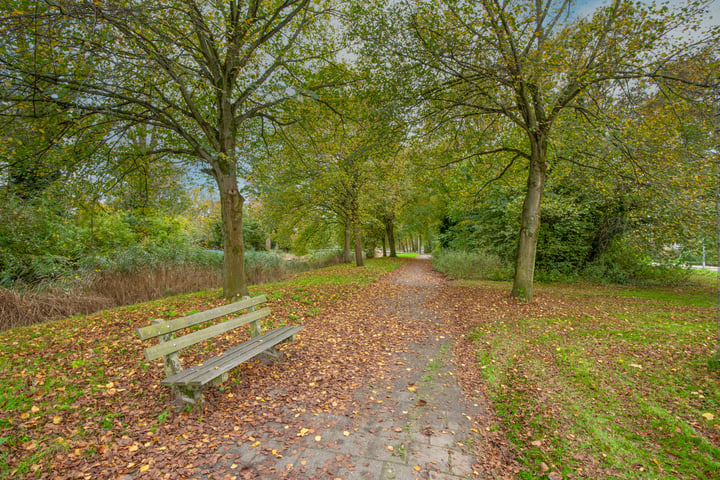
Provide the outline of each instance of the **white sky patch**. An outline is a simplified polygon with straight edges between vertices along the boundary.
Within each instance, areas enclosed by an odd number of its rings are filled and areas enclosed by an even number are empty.
[[[717,28],[720,24],[720,0],[710,0],[704,7],[706,12],[701,18],[699,31],[693,33],[689,31],[681,29],[676,29],[670,34],[670,38],[674,39],[678,42],[687,41],[691,42],[705,39],[710,33],[713,28]],[[592,15],[594,11],[600,7],[610,5],[613,0],[577,0],[572,9],[571,18],[585,17]],[[688,6],[689,0],[659,0],[655,1],[651,0],[638,0],[647,5],[654,4],[660,7],[666,5],[672,10]]]
[[[612,0],[578,0],[573,9],[573,16],[583,17],[592,14],[598,7],[609,5]],[[711,0],[707,6],[708,13],[705,17],[702,24],[709,29],[720,24],[720,0]],[[646,4],[655,3],[659,5],[667,5],[672,8],[677,7],[682,7],[688,5],[688,0],[668,0],[664,2],[653,2],[650,0],[640,0]]]

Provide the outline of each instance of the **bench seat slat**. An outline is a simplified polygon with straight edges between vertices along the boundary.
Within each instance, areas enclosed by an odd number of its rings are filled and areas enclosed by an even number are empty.
[[[204,372],[212,371],[219,372],[221,367],[227,363],[238,365],[260,352],[261,352],[273,346],[268,344],[268,340],[272,340],[271,335],[276,335],[281,334],[286,330],[294,327],[280,327],[280,328],[269,331],[262,335],[235,346],[216,356],[204,361],[200,364],[184,370],[162,381],[163,384],[181,384],[186,385],[190,384],[192,380]],[[240,360],[247,353],[251,355],[245,360]]]
[[[249,340],[228,350],[217,356],[207,360],[201,364],[184,370],[160,382],[164,385],[180,385],[198,387],[202,387],[208,384],[220,376],[253,357],[293,336],[304,328],[303,326],[286,326],[269,331],[262,335]]]
[[[144,340],[170,333],[239,311],[264,303],[266,300],[266,295],[262,295],[246,299],[226,305],[183,317],[167,321],[161,324],[157,324],[139,328],[136,331],[140,339]]]
[[[235,328],[267,316],[270,314],[270,309],[266,307],[259,310],[245,314],[239,317],[231,319],[171,340],[166,342],[162,342],[145,350],[145,356],[148,361],[153,360],[183,349],[207,339],[211,338],[231,330]]]

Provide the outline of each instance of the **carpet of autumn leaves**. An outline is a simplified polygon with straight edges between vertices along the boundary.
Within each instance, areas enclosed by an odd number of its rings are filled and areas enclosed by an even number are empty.
[[[345,265],[303,274],[287,282],[252,288],[251,295],[266,294],[273,314],[266,326],[300,323],[306,327],[293,342],[282,345],[281,362],[251,361],[234,370],[224,386],[207,390],[204,410],[175,409],[168,389],[158,385],[163,376],[162,361],[146,362],[135,329],[148,324],[152,318],[173,318],[226,303],[216,291],[181,296],[0,333],[0,478],[207,478],[214,475],[223,445],[241,443],[268,424],[283,425],[293,432],[314,428],[306,423],[313,413],[353,411],[354,394],[371,380],[392,376],[392,356],[426,335],[410,323],[389,318],[384,322],[368,321],[377,308],[408,292],[391,280],[402,260],[377,259],[363,269]],[[541,286],[532,305],[510,299],[508,285],[485,282],[451,282],[443,284],[425,307],[442,316],[448,338],[455,338],[454,360],[459,380],[467,395],[485,408],[475,421],[483,437],[475,452],[487,478],[546,478],[559,472],[565,478],[711,478],[720,460],[720,387],[718,377],[701,364],[713,350],[713,308],[684,300],[682,295],[657,300],[602,287]],[[182,353],[181,359],[189,366],[247,338],[241,329]]]
[[[152,318],[172,318],[225,303],[217,291],[183,296],[101,312],[93,315],[5,332],[1,335],[3,392],[0,397],[0,476],[38,478],[115,478],[130,473],[136,478],[188,478],[197,475],[217,458],[215,452],[223,441],[238,437],[270,420],[290,424],[298,413],[314,410],[342,410],[352,389],[384,367],[384,354],[398,348],[406,335],[415,334],[411,326],[397,325],[402,332],[394,332],[386,325],[363,322],[364,309],[373,308],[374,297],[393,293],[373,291],[372,281],[401,264],[401,260],[371,260],[363,271],[346,265],[300,275],[292,281],[252,288],[251,295],[266,293],[273,313],[266,327],[286,323],[300,323],[306,327],[296,340],[281,346],[284,358],[279,362],[251,361],[237,368],[223,387],[207,390],[205,411],[175,410],[169,391],[158,384],[163,377],[162,360],[147,364],[142,354],[146,345],[137,338],[134,329],[149,324]],[[244,340],[248,332],[239,329],[180,355],[188,366]]]

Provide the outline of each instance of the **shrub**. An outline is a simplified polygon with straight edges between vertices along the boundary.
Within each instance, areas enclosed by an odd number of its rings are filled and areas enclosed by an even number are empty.
[[[434,269],[453,277],[458,278],[473,279],[506,280],[510,279],[512,275],[512,269],[496,255],[485,252],[467,252],[455,250],[435,250],[433,254],[432,264]]]
[[[611,246],[601,258],[589,264],[580,272],[580,276],[594,282],[605,284],[611,283],[622,284],[630,284],[640,286],[667,286],[685,284],[689,279],[689,270],[677,265],[652,263],[651,259],[629,246],[617,243]]]

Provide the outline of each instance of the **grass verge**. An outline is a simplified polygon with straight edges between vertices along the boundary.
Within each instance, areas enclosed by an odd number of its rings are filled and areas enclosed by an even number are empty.
[[[720,469],[720,383],[717,372],[708,369],[707,361],[715,349],[716,325],[713,290],[705,287],[638,289],[568,285],[537,286],[537,301],[527,306],[507,297],[508,285],[464,281],[453,288],[460,302],[486,301],[483,317],[473,317],[470,335],[476,347],[478,369],[509,438],[515,445],[525,469],[520,478],[543,478],[552,471],[570,477],[653,479],[689,478],[696,479],[715,478]]]

